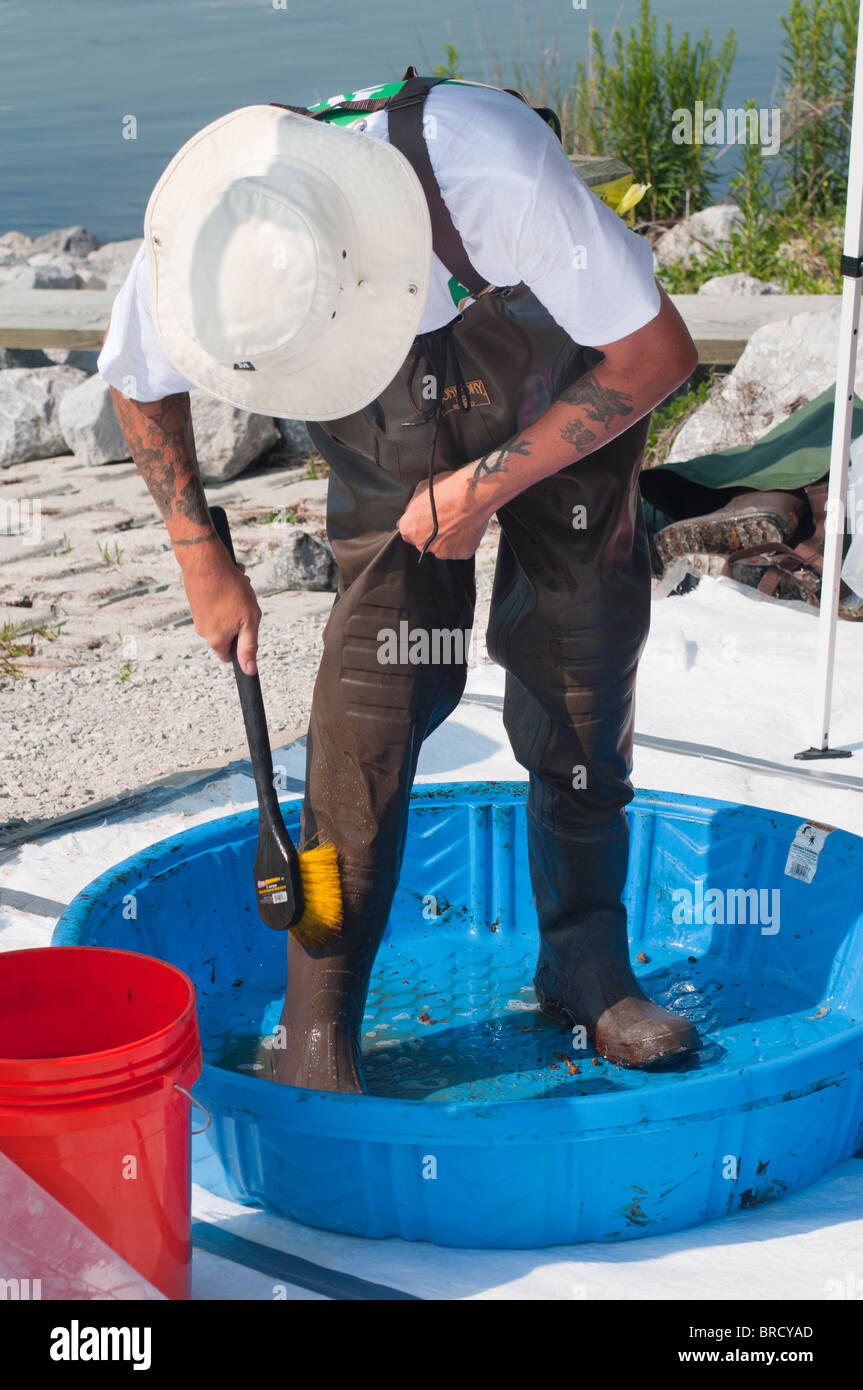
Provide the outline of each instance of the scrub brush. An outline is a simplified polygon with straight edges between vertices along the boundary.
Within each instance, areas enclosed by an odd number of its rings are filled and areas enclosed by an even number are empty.
[[[254,872],[258,912],[265,924],[276,930],[290,930],[306,948],[318,947],[339,934],[342,923],[342,900],[336,851],[332,845],[320,845],[299,854],[286,829],[273,783],[273,766],[259,677],[246,675],[237,660],[235,637],[231,653],[257,791],[259,814],[259,830]],[[236,564],[226,513],[217,505],[209,511],[217,534]]]

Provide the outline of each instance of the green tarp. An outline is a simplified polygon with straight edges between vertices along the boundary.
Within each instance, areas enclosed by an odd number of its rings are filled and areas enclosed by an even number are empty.
[[[691,482],[713,489],[746,487],[761,490],[803,488],[829,472],[835,389],[831,387],[815,399],[798,409],[754,444],[737,446],[682,462],[660,465],[649,474],[677,473]],[[852,439],[863,434],[863,402],[855,394],[853,416]]]

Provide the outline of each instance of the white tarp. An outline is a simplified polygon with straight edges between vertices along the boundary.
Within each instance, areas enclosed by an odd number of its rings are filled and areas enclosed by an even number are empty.
[[[232,1231],[323,1265],[426,1297],[560,1299],[589,1298],[863,1298],[863,1160],[850,1160],[804,1191],[768,1206],[693,1230],[627,1242],[520,1252],[461,1251],[391,1240],[377,1242],[333,1235],[240,1206],[229,1199],[205,1135],[194,1140],[193,1216],[229,1224]],[[791,750],[804,744],[818,623],[814,610],[760,598],[727,581],[704,580],[693,593],[653,604],[652,632],[641,667],[637,704],[636,785],[766,806],[863,833],[863,785],[858,756],[838,764],[795,764]],[[233,770],[165,803],[161,792],[126,816],[115,812],[109,822],[71,828],[0,853],[0,950],[47,944],[61,906],[105,868],[159,838],[254,803],[252,777]],[[487,665],[471,668],[467,699],[423,748],[420,780],[524,779],[509,749],[500,718],[503,672]],[[857,738],[863,673],[863,625],[839,624],[832,727],[834,743],[863,747]],[[274,1279],[199,1250],[192,1261],[195,1298],[273,1298]],[[273,756],[289,777],[303,778],[304,749],[296,743]],[[315,1298],[302,1288],[287,1286],[287,1298]]]

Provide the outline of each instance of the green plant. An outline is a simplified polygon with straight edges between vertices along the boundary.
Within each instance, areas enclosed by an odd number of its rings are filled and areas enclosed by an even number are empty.
[[[618,156],[630,165],[638,181],[652,184],[646,201],[651,220],[671,220],[705,205],[717,176],[711,147],[700,144],[676,144],[672,138],[676,111],[694,112],[696,100],[706,107],[721,105],[737,47],[733,31],[729,31],[716,54],[708,31],[694,43],[686,30],[675,45],[670,22],[666,23],[663,43],[658,42],[657,21],[647,0],[642,0],[637,25],[631,26],[627,40],[615,26],[608,47],[595,27],[588,32],[588,63],[578,62],[571,80],[561,70],[560,18],[555,41],[545,44],[539,11],[532,29],[536,35],[538,56],[526,61],[519,52],[512,64],[516,85],[534,105],[553,106],[561,120],[563,145],[571,155]],[[506,85],[496,51],[489,43],[495,83]]]
[[[122,666],[118,674],[118,679],[121,683],[125,683],[130,679],[132,672],[131,662],[127,661]]]
[[[444,43],[445,63],[434,68],[435,75],[445,78],[452,79],[462,78],[462,74],[458,71],[459,57],[458,49],[451,41],[451,28],[447,25],[447,39]]]
[[[680,111],[694,112],[696,102],[703,102],[705,108],[721,106],[737,46],[733,31],[729,31],[716,55],[708,32],[693,43],[686,30],[675,45],[670,21],[666,21],[664,44],[659,44],[656,19],[647,0],[642,0],[637,25],[631,27],[626,41],[618,28],[613,31],[610,58],[596,28],[590,31],[587,67],[582,60],[576,68],[574,109],[576,132],[576,152],[592,155],[615,154],[627,162],[640,180],[652,185],[647,198],[652,220],[685,215],[705,205],[717,176],[710,147],[697,143],[675,143],[671,135]]]
[[[63,631],[64,622],[57,623],[53,629],[43,624],[29,624],[29,640],[21,641],[28,627],[26,622],[16,623],[5,620],[0,626],[0,675],[10,676],[14,679],[20,678],[21,673],[17,665],[17,659],[23,656],[34,656],[36,651],[35,638],[39,636],[50,642],[56,641]]]
[[[676,437],[685,421],[702,405],[708,400],[719,383],[716,373],[711,369],[708,378],[687,391],[676,395],[658,406],[652,413],[647,442],[645,448],[643,468],[652,468],[664,462]]]
[[[329,467],[327,463],[312,451],[307,454],[308,466],[308,471],[300,475],[297,481],[316,480],[327,478],[329,473]]]
[[[32,644],[22,644],[17,640],[25,625],[21,624],[15,624],[7,621],[0,624],[0,673],[16,679],[20,677],[20,672],[16,664],[16,659],[21,656],[29,654]]]
[[[779,241],[776,227],[770,216],[774,200],[772,182],[768,173],[760,144],[747,142],[742,145],[741,167],[730,183],[730,193],[744,215],[739,229],[731,234],[727,260],[733,269],[766,279],[774,272]],[[750,99],[746,104],[746,111],[756,110],[754,101]]]
[[[97,541],[97,547],[100,555],[103,561],[106,565],[121,565],[121,560],[122,552],[118,542],[114,543],[113,555],[111,552],[109,542],[101,546]]]
[[[784,210],[774,223],[778,242],[775,277],[779,280],[785,293],[817,293],[838,294],[842,293],[842,278],[839,267],[842,244],[842,227],[835,212],[807,212],[802,209]]]
[[[711,249],[700,259],[689,266],[673,265],[660,267],[656,273],[666,291],[672,294],[695,293],[706,280],[714,276],[744,271],[777,283],[783,293],[836,294],[842,291],[838,266],[842,232],[835,213],[806,213],[803,209],[785,207],[766,214],[751,236],[745,228],[732,234],[729,242]]]
[[[835,208],[844,204],[854,80],[858,0],[792,0],[787,15],[780,18],[784,33],[781,56],[781,74],[784,82],[782,143],[780,151],[788,199],[816,210]]]

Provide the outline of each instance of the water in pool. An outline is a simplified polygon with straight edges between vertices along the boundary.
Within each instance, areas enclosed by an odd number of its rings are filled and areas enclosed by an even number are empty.
[[[482,1102],[605,1094],[647,1085],[651,1073],[617,1067],[578,1045],[570,1030],[540,1014],[530,982],[534,958],[524,955],[524,941],[514,940],[509,961],[478,942],[469,949],[454,941],[447,969],[435,971],[435,987],[423,988],[421,962],[409,954],[396,951],[379,962],[370,988],[363,1029],[363,1060],[370,1095],[428,1102]],[[661,1075],[683,1081],[707,1068],[725,1070],[768,1059],[772,1052],[768,1033],[761,1042],[764,1022],[774,1013],[780,991],[794,1043],[803,1046],[829,1034],[836,1024],[829,1014],[819,1017],[804,999],[789,998],[789,983],[764,975],[753,992],[751,979],[735,979],[716,958],[693,959],[669,953],[668,957],[652,956],[638,971],[645,989],[659,1004],[685,1014],[697,1024],[704,1044],[700,1052],[681,1067]],[[209,1058],[221,1067],[271,1081],[273,1048],[278,1042],[279,998],[262,1010],[262,1031],[213,1042]]]

